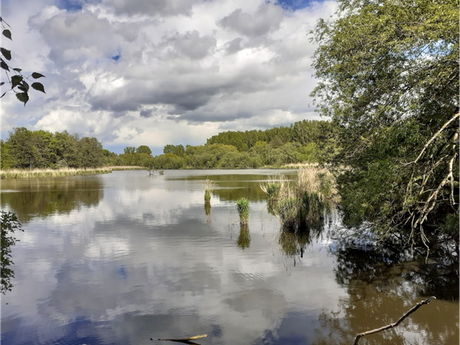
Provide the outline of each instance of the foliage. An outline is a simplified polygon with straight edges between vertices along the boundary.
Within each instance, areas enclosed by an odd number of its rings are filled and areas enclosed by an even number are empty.
[[[1,283],[0,292],[4,294],[12,289],[13,286],[10,280],[14,278],[14,272],[11,267],[13,264],[11,252],[11,247],[15,245],[18,240],[14,236],[15,231],[23,231],[17,217],[14,213],[1,210],[1,256]]]
[[[255,130],[240,132],[231,131],[220,133],[208,139],[206,145],[193,146],[187,145],[185,149],[182,145],[166,145],[163,150],[164,154],[155,158],[155,167],[160,168],[174,168],[209,169],[240,169],[269,167],[280,167],[287,164],[303,162],[316,162],[329,154],[320,150],[335,152],[335,144],[333,126],[330,122],[320,121],[308,121],[304,120],[295,123],[289,127],[277,127],[263,131]]]
[[[183,145],[166,145],[165,147],[164,145],[163,153],[165,154],[169,153],[174,154],[180,157],[183,157],[185,153],[185,149]]]
[[[138,147],[136,151],[138,153],[145,153],[143,154],[151,155],[152,153],[151,149],[147,146],[146,145],[142,145]]]
[[[397,231],[407,235],[413,243],[420,239],[426,246],[430,236],[438,234],[451,217],[458,217],[458,147],[459,39],[458,2],[450,0],[431,1],[427,0],[408,0],[371,2],[358,0],[341,0],[336,18],[329,21],[320,20],[316,27],[314,40],[320,45],[315,54],[314,66],[319,83],[313,93],[322,114],[332,118],[337,142],[326,157],[335,164],[338,187],[342,200],[341,205],[347,225],[359,225],[366,221],[371,222],[375,231],[384,234]]]
[[[308,167],[299,169],[297,176],[297,180],[295,184],[289,183],[282,176],[278,178],[278,182],[275,183],[273,178],[267,183],[260,186],[267,194],[269,189],[274,184],[272,188],[279,187],[277,204],[273,204],[273,199],[268,199],[269,203],[268,205],[274,212],[278,216],[283,229],[296,232],[306,233],[312,231],[321,231],[325,217],[331,210],[336,203],[335,186],[332,174],[325,169],[318,167]]]
[[[67,131],[54,133],[42,130],[38,131],[30,131],[22,126],[13,130],[6,141],[1,143],[2,152],[1,159],[1,169],[7,169],[14,168],[25,169],[63,168],[67,167],[71,168],[100,167],[108,160],[103,152],[102,146],[96,138],[87,137],[79,139],[78,135],[70,135]]]
[[[80,166],[87,167],[95,168],[103,165],[103,161],[102,144],[95,138],[85,137],[78,141],[77,145],[77,149],[80,157]]]
[[[247,223],[249,215],[249,200],[246,198],[241,198],[239,199],[238,199],[236,204],[237,206],[237,210],[239,214],[240,218],[240,223],[245,224]]]
[[[185,164],[185,160],[182,158],[174,154],[170,153],[167,153],[154,157],[153,161],[153,165],[155,169],[181,169]]]
[[[294,230],[297,228],[299,217],[298,219],[299,209],[299,202],[297,198],[292,197],[288,197],[280,200],[277,209],[277,214],[280,220],[283,229],[290,229]]]
[[[29,91],[30,87],[35,90],[45,93],[45,90],[43,84],[34,80],[44,77],[44,75],[35,71],[28,76],[23,75],[21,68],[11,66],[12,55],[11,51],[3,47],[0,47],[0,52],[2,57],[0,57],[0,66],[4,71],[10,88],[2,93],[1,98],[3,98],[7,92],[12,91],[16,94],[16,98],[25,105],[29,100]],[[12,35],[10,26],[0,16],[0,23],[3,36],[12,41]],[[6,84],[4,81],[0,81],[0,87]]]

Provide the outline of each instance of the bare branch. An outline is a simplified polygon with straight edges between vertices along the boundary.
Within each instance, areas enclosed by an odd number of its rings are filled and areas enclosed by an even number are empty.
[[[430,145],[445,128],[452,122],[457,118],[459,117],[460,113],[457,113],[439,129],[432,137],[424,146],[418,157],[415,159],[416,160],[407,164],[409,164],[416,163],[421,157],[425,151]]]
[[[404,314],[394,323],[384,326],[380,328],[364,332],[357,335],[353,344],[353,345],[357,345],[360,339],[361,338],[365,336],[377,333],[397,326],[406,318],[411,314],[414,312],[423,305],[425,304],[429,304],[432,300],[437,298],[435,296],[431,296],[431,297],[425,300],[421,301],[414,306],[408,311]]]

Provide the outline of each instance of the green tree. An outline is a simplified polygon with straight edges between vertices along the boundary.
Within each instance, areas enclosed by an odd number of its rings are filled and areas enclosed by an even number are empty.
[[[143,154],[151,155],[152,153],[151,149],[148,146],[142,145],[138,147],[136,152],[139,153],[145,153]]]
[[[1,150],[0,155],[1,162],[0,167],[2,169],[8,169],[13,168],[14,164],[13,156],[11,155],[10,150],[8,143],[1,140],[0,143],[1,147],[0,145]]]
[[[93,167],[91,168],[102,167],[104,159],[102,149],[102,144],[95,138],[88,137],[84,137],[78,141],[77,145],[79,158],[79,163],[81,167]]]
[[[134,147],[128,147],[124,148],[124,153],[127,154],[132,154],[136,153],[136,148]]]
[[[167,144],[169,145],[165,145],[163,149],[163,153],[169,153],[174,154],[180,157],[183,157],[185,153],[185,149],[183,145],[175,145]]]
[[[32,137],[33,133],[24,127],[20,127],[18,128],[14,128],[14,132],[11,132],[7,142],[9,149],[10,154],[14,157],[14,168],[31,168],[35,167],[35,163],[39,160],[39,156],[38,149],[34,147]]]
[[[77,144],[79,140],[78,135],[71,135],[66,131],[55,133],[55,139],[50,146],[50,149],[53,151],[57,158],[56,167],[70,167],[74,168],[79,167],[79,158]]]
[[[185,160],[183,158],[171,153],[167,153],[155,157],[153,163],[154,168],[157,169],[179,169],[183,168],[185,164]]]
[[[346,167],[337,178],[346,222],[350,225],[358,225],[365,221],[371,221],[375,230],[385,233],[407,229],[405,233],[412,241],[419,240],[428,246],[428,238],[442,230],[458,235],[458,159],[459,37],[458,2],[450,0],[387,0],[375,2],[364,0],[340,0],[336,18],[329,21],[321,20],[317,23],[314,40],[320,45],[315,54],[314,65],[319,82],[313,93],[322,114],[331,117],[336,127],[339,151],[330,156],[337,167]],[[450,224],[456,224],[454,232]]]

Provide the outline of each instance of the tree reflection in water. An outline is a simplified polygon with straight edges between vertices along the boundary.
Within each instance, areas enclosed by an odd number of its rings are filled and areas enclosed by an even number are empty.
[[[23,222],[29,221],[35,216],[45,217],[52,214],[66,214],[79,207],[84,206],[88,207],[97,205],[103,197],[103,188],[102,181],[93,175],[89,178],[78,176],[74,177],[62,178],[18,179],[19,180],[8,179],[2,182],[2,190],[1,207],[9,206],[17,215],[19,220]]]
[[[338,311],[321,313],[319,320],[322,326],[317,332],[316,344],[352,344],[356,335],[361,332],[381,327],[394,322],[415,304],[429,296],[436,296],[437,300],[418,310],[396,328],[368,336],[362,342],[366,344],[458,344],[459,338],[457,304],[450,302],[458,300],[459,293],[458,278],[458,256],[440,252],[426,264],[423,257],[409,262],[398,247],[388,245],[375,250],[368,250],[348,248],[341,248],[333,253],[337,256],[337,264],[335,270],[336,281],[347,289],[348,296],[340,301]],[[446,323],[446,317],[451,319]]]

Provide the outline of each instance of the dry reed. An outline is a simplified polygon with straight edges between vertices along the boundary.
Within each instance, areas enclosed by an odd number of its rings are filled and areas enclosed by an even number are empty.
[[[0,179],[13,179],[30,178],[53,177],[60,177],[81,175],[88,174],[100,174],[111,173],[112,169],[108,167],[103,167],[99,168],[76,169],[72,168],[50,169],[16,169],[0,170]]]

